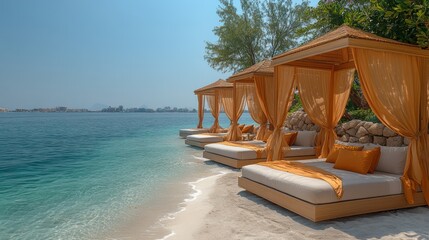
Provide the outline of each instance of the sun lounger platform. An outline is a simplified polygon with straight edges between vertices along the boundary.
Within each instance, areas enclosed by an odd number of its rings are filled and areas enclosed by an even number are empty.
[[[336,196],[331,186],[326,182],[322,180],[301,176],[259,165],[251,165],[243,167],[242,171],[242,175],[238,180],[239,186],[250,192],[255,194],[315,222],[320,221],[337,218],[382,211],[426,205],[422,192],[415,193],[415,204],[409,204],[407,203],[403,194],[401,181],[400,179],[401,175],[379,172],[372,174],[363,175],[347,171],[333,169],[331,163],[327,163],[322,159],[315,159],[313,160],[306,160],[305,163],[325,170],[335,174],[342,179],[344,195],[339,201]]]

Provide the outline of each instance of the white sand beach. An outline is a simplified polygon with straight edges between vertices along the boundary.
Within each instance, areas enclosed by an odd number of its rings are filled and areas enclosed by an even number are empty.
[[[329,221],[314,223],[298,215],[271,203],[238,187],[237,178],[241,173],[225,167],[225,174],[209,178],[194,185],[201,193],[196,199],[187,203],[186,210],[177,214],[176,218],[166,223],[166,227],[172,230],[175,234],[171,234],[165,239],[289,239],[429,239],[429,207],[423,207],[391,211],[345,218]]]

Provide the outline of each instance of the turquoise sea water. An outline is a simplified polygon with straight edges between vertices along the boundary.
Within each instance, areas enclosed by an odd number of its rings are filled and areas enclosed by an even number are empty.
[[[106,231],[124,218],[124,213],[132,207],[155,201],[159,194],[154,193],[163,185],[176,181],[197,171],[202,167],[211,167],[188,163],[192,156],[201,151],[185,146],[183,139],[178,138],[178,129],[195,127],[198,115],[189,113],[0,113],[0,239],[91,239]],[[221,115],[221,125],[226,128],[229,122],[224,115]],[[251,123],[250,117],[244,113],[241,123]],[[205,126],[210,126],[212,119],[206,113]]]

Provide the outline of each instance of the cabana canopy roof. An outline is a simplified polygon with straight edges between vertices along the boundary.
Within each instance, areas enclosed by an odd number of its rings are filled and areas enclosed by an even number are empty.
[[[233,88],[233,84],[231,83],[226,82],[225,80],[220,79],[208,85],[198,89],[194,91],[195,94],[210,95],[216,94],[215,93],[216,89],[222,89]]]
[[[273,57],[272,65],[275,66],[285,64],[293,66],[330,69],[334,68],[337,70],[345,68],[354,67],[352,54],[350,48],[359,48],[379,50],[383,51],[401,53],[423,57],[429,57],[429,51],[420,48],[416,46],[381,37],[359,30],[344,25],[324,35],[301,46],[281,54]]]
[[[262,76],[272,76],[274,72],[274,67],[271,66],[271,60],[265,60],[256,64],[237,73],[236,73],[227,79],[228,82],[243,81],[253,81],[253,76],[257,75]]]

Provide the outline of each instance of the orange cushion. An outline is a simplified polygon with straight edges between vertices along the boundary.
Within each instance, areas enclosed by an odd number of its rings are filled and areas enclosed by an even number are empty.
[[[380,149],[375,149],[364,151],[356,151],[344,149],[339,149],[338,156],[335,163],[334,168],[344,170],[350,171],[362,174],[367,174],[369,171],[375,158],[379,158]]]
[[[243,129],[245,125],[246,124],[243,124],[238,126],[240,130],[244,130]]]
[[[292,146],[294,144],[298,134],[298,132],[289,132],[284,134],[284,138],[285,142],[287,142],[289,146]]]
[[[374,173],[375,170],[378,164],[381,154],[381,148],[379,147],[377,147],[370,150],[364,152],[373,151],[375,152],[373,153],[371,153],[373,157],[371,166],[368,172],[370,173]]]
[[[253,132],[253,130],[254,126],[252,125],[246,125],[244,128],[243,126],[242,133],[249,133]]]
[[[270,130],[266,130],[265,134],[262,140],[265,142],[267,142],[268,138],[270,137],[273,132],[273,131]]]
[[[330,153],[329,154],[326,159],[326,162],[333,163],[335,163],[338,156],[339,151],[340,149],[344,149],[354,151],[360,151],[365,147],[363,146],[350,146],[338,144],[334,144],[334,146]]]

